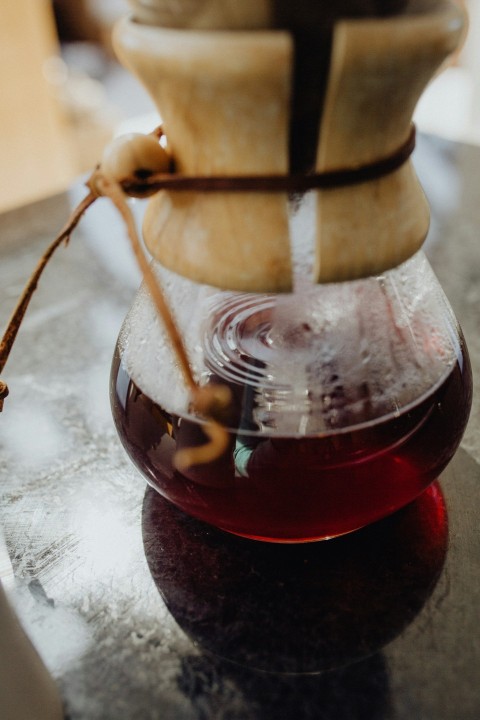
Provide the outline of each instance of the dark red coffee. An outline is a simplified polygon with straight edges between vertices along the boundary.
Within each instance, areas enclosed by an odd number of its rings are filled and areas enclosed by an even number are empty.
[[[232,431],[230,446],[220,459],[208,465],[195,466],[182,475],[172,465],[176,448],[198,445],[206,441],[201,423],[172,415],[150,400],[127,375],[116,354],[113,365],[111,387],[113,413],[120,437],[131,458],[153,487],[186,512],[225,530],[252,538],[281,542],[293,542],[328,538],[352,531],[385,516],[415,499],[443,470],[457,449],[467,422],[471,401],[471,373],[468,357],[465,351],[445,379],[428,395],[398,415],[357,426],[347,431],[306,438],[269,437]]]

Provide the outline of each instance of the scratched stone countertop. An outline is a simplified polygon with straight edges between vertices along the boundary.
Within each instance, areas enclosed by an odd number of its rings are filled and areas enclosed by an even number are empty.
[[[439,481],[413,505],[376,525],[335,541],[288,547],[264,545],[227,535],[183,515],[145,485],[125,455],[111,420],[108,391],[110,365],[120,325],[140,283],[119,222],[105,200],[92,207],[67,247],[58,250],[35,295],[3,377],[11,389],[0,422],[0,521],[14,580],[7,585],[10,598],[26,630],[56,680],[70,720],[314,720],[477,720],[480,716],[480,402],[475,391],[471,418],[461,448]],[[432,226],[425,248],[465,332],[477,386],[480,376],[480,149],[421,137],[414,158],[432,209]],[[67,193],[0,216],[0,324],[3,328],[29,273],[81,194],[80,184]]]

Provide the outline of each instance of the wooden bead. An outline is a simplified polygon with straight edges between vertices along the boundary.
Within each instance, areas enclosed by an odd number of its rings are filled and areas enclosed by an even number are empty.
[[[171,159],[167,152],[153,135],[146,135],[138,133],[129,133],[116,138],[105,147],[100,166],[101,172],[108,177],[119,182],[127,178],[138,176],[147,173],[160,173],[169,171]]]

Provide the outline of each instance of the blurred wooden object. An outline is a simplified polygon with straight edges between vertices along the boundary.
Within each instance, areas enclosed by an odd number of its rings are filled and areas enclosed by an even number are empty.
[[[340,168],[359,167],[391,154],[404,143],[409,134],[411,119],[417,102],[427,84],[447,57],[458,48],[464,34],[465,20],[463,11],[453,3],[445,3],[442,7],[427,14],[384,19],[339,22],[335,27],[331,69],[317,155],[317,170],[321,172]],[[315,277],[320,283],[377,274],[400,264],[420,249],[428,231],[430,212],[410,160],[396,171],[379,179],[354,186],[324,191],[318,194],[317,209],[317,254]]]
[[[123,63],[140,78],[157,103],[178,173],[192,175],[288,174],[289,123],[291,110],[293,39],[287,31],[242,32],[182,30],[154,27],[125,19],[116,28],[116,48]],[[388,157],[400,149],[409,137],[413,112],[421,93],[442,62],[458,47],[464,33],[465,15],[456,3],[444,2],[427,13],[336,22],[333,32],[333,47],[315,163],[318,172],[360,168]],[[290,231],[286,194],[267,192],[214,193],[162,191],[151,199],[145,216],[144,231],[146,244],[153,256],[169,269],[195,281],[227,289],[254,292],[278,292],[291,290]],[[315,282],[332,282],[376,275],[405,261],[421,247],[429,228],[429,208],[409,158],[396,170],[375,180],[316,192],[316,259],[313,271]]]
[[[186,31],[150,27],[124,19],[117,27],[115,37],[117,51],[122,62],[141,79],[158,104],[169,146],[179,172],[188,175],[225,175],[286,174],[288,170],[288,112],[290,101],[290,71],[292,59],[292,42],[288,33],[261,31],[251,33]],[[198,282],[236,290],[278,292],[290,290],[292,281],[289,230],[286,193],[224,192],[209,193],[162,191],[150,200],[144,220],[145,241],[152,254],[166,267]]]
[[[67,126],[52,88],[45,74],[46,63],[57,54],[57,39],[51,6],[48,0],[2,0],[2,22],[0,26],[0,55],[2,63],[2,71],[0,77],[0,210],[25,203],[60,190],[66,186],[73,175],[67,139]]]
[[[184,0],[180,2],[173,3],[169,0],[129,0],[135,19],[142,23],[163,27],[190,29],[253,29],[270,27],[272,23],[272,13],[271,0],[211,0],[205,3],[198,0]]]
[[[339,3],[308,0],[291,4],[293,12],[286,9],[287,3],[283,0],[175,0],[129,0],[135,20],[145,24],[172,28],[212,30],[264,29],[276,27],[289,28],[292,22],[298,29],[298,25],[308,28],[328,24],[338,17],[356,17],[408,12],[429,12],[442,4],[443,0],[385,0],[376,4],[368,0],[343,0]]]

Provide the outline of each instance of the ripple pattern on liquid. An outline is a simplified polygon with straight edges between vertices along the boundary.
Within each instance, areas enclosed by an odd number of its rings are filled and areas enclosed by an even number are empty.
[[[257,296],[233,294],[213,297],[209,310],[209,320],[204,329],[203,338],[205,361],[210,370],[224,379],[234,383],[245,384],[255,387],[262,387],[266,385],[275,386],[275,379],[270,370],[275,364],[275,355],[270,336],[275,302],[275,298],[271,296]]]

